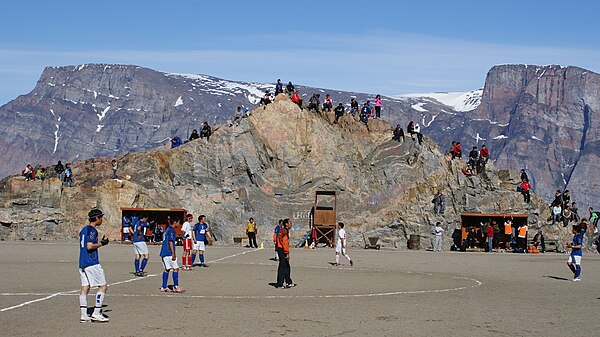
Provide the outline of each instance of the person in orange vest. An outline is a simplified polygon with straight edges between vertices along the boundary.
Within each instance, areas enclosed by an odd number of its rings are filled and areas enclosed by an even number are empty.
[[[291,273],[291,269],[289,261],[290,259],[289,236],[289,230],[291,226],[291,220],[287,218],[283,220],[283,226],[280,230],[277,236],[277,248],[279,263],[277,275],[277,282],[275,285],[276,288],[290,288],[295,286],[296,284],[293,283],[290,275]]]
[[[509,249],[510,247],[511,242],[513,238],[513,234],[512,221],[509,219],[505,221],[504,226],[504,235],[505,245],[506,249]]]
[[[527,249],[527,239],[526,241],[528,227],[526,223],[525,223],[518,227],[518,247],[520,247],[521,248],[523,253],[525,253]]]

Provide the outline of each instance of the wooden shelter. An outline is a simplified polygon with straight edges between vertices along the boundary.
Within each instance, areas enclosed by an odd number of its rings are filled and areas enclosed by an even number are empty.
[[[145,236],[149,237],[153,235],[158,225],[162,228],[163,232],[167,225],[169,219],[173,220],[175,218],[179,219],[180,223],[179,225],[175,227],[177,238],[180,239],[182,235],[181,226],[185,220],[187,213],[186,209],[180,208],[131,208],[121,207],[121,216],[122,222],[125,217],[138,216],[144,214],[148,216],[148,220],[150,224],[150,228],[146,232]],[[122,240],[124,240],[124,236],[122,233]]]
[[[515,233],[518,227],[522,224],[527,224],[528,220],[528,214],[517,214],[495,213],[461,213],[462,235],[462,240],[466,240],[469,233],[468,231],[472,230],[476,231],[478,237],[483,235],[481,232],[481,224],[491,224],[494,222],[498,224],[501,233],[504,233],[504,222],[508,219],[512,220],[513,233]],[[499,237],[504,239],[504,234]]]

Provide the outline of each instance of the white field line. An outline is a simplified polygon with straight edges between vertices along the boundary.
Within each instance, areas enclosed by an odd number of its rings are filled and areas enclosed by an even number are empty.
[[[0,312],[4,312],[19,308],[38,302],[44,301],[53,298],[57,296],[70,295],[76,295],[75,293],[81,290],[72,290],[70,291],[66,291],[49,294],[48,296],[25,302],[12,306],[0,309]],[[132,282],[150,277],[156,276],[159,274],[151,274],[146,277],[142,278],[134,278],[109,284],[109,287],[112,286]],[[256,250],[246,251],[228,256],[212,261],[210,262],[218,262],[223,260],[241,255],[252,252],[258,251],[260,249],[254,249]],[[19,293],[2,293],[1,296],[14,296]],[[22,293],[25,294],[35,294],[33,293]]]

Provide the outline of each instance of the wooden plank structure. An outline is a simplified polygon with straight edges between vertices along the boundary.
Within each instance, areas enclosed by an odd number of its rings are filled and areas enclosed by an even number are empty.
[[[324,243],[332,247],[333,247],[336,240],[336,227],[337,221],[336,213],[337,197],[335,191],[316,191],[314,205],[312,209],[312,223],[311,225],[315,232],[315,237],[314,241],[315,245],[319,243]]]
[[[512,220],[513,233],[515,233],[518,227],[523,223],[527,224],[528,218],[528,214],[519,214],[497,213],[461,213],[462,235],[462,240],[466,240],[469,233],[469,229],[474,229],[477,233],[478,237],[483,235],[481,232],[481,223],[490,223],[494,220],[500,227],[500,238],[504,240],[504,222],[508,219]]]

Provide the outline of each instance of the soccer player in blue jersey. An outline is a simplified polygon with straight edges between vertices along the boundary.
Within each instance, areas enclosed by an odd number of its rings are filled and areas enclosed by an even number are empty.
[[[197,253],[199,253],[200,264],[200,268],[204,268],[208,266],[204,263],[205,239],[207,234],[210,239],[210,234],[208,231],[209,226],[206,222],[206,218],[205,215],[200,215],[198,218],[198,222],[194,225],[192,233],[193,242],[192,263],[195,259]]]
[[[103,269],[99,262],[98,249],[99,248],[108,244],[109,240],[104,237],[98,243],[98,232],[96,227],[101,225],[103,221],[103,212],[98,209],[92,209],[88,214],[89,224],[80,231],[79,236],[80,253],[79,256],[79,270],[81,281],[81,291],[79,295],[81,315],[80,322],[88,322],[92,321],[101,322],[108,322],[110,319],[101,312],[103,301],[108,288]],[[87,296],[91,287],[98,287],[95,303],[95,307],[91,317],[87,313]]]
[[[140,277],[144,276],[144,270],[147,264],[149,256],[149,253],[147,245],[145,241],[145,229],[148,227],[147,216],[148,215],[142,214],[139,220],[136,224],[133,224],[133,244],[135,256],[134,263],[135,270],[134,275]],[[143,259],[140,265],[140,257],[143,256]]]
[[[573,225],[572,232],[574,235],[573,239],[571,243],[566,243],[566,247],[571,249],[571,253],[568,259],[567,264],[569,268],[570,268],[574,275],[573,281],[580,281],[581,266],[582,250],[583,234],[584,234],[580,226],[576,225]]]
[[[171,292],[182,293],[186,291],[179,287],[179,278],[178,276],[179,268],[176,255],[176,235],[175,230],[168,220],[168,225],[164,232],[162,245],[160,254],[164,267],[164,272],[163,272],[161,292]],[[174,286],[172,290],[167,286],[169,275],[169,273],[172,269],[173,273],[173,278]],[[179,224],[178,218],[173,220],[175,226]]]

